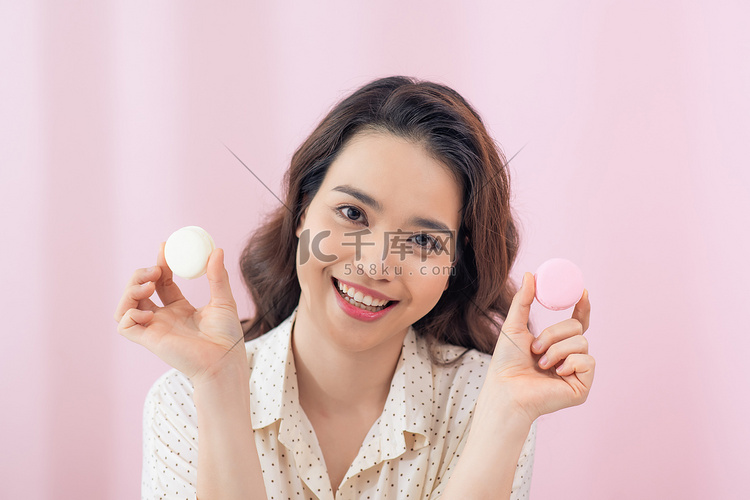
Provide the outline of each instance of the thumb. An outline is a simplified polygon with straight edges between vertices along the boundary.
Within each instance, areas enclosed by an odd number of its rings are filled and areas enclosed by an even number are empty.
[[[533,274],[526,272],[523,277],[522,283],[520,288],[513,298],[508,314],[502,328],[503,331],[508,334],[519,333],[527,331],[530,311],[535,295],[535,282]]]
[[[228,273],[224,265],[224,253],[222,248],[217,248],[211,253],[207,268],[207,276],[210,288],[210,305],[236,309],[236,304],[231,290]]]

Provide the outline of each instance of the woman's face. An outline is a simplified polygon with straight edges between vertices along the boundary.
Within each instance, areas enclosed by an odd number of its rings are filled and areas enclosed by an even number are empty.
[[[330,167],[321,186],[304,213],[298,231],[297,271],[301,289],[298,318],[309,318],[314,329],[347,351],[362,352],[388,342],[400,344],[408,328],[432,309],[447,286],[455,251],[455,237],[460,222],[461,188],[447,167],[430,156],[421,145],[386,133],[369,131],[358,134],[349,140]]]

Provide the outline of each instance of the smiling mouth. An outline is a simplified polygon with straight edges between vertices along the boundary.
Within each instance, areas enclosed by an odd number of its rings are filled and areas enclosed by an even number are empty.
[[[348,286],[339,282],[336,278],[332,278],[334,286],[342,298],[350,304],[365,311],[372,312],[379,312],[399,302],[397,301],[387,301],[378,305],[374,305],[382,301],[363,294]],[[371,304],[367,305],[368,300]]]

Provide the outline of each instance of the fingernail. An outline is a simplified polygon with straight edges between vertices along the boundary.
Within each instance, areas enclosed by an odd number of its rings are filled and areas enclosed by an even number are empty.
[[[548,360],[546,355],[545,355],[540,359],[539,364],[541,367],[545,367],[548,363]]]
[[[145,271],[147,273],[151,273],[154,269],[153,265],[152,267],[147,268]]]
[[[521,287],[522,289],[525,285],[526,279],[526,273],[524,273],[522,279]]]
[[[542,346],[542,344],[537,338],[532,344],[532,348],[535,350],[540,350]]]
[[[563,366],[562,364],[556,368],[556,373],[559,374],[563,371]]]

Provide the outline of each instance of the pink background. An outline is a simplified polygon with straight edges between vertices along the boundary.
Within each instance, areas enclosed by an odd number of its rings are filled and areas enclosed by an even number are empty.
[[[248,302],[236,269],[245,238],[276,200],[223,148],[226,143],[275,191],[294,149],[336,100],[372,78],[393,74],[414,75],[452,85],[476,106],[508,157],[525,147],[512,164],[516,207],[525,237],[515,277],[553,256],[566,256],[582,266],[594,309],[588,338],[598,363],[596,382],[587,404],[541,418],[531,498],[584,499],[745,498],[750,411],[747,320],[750,184],[746,147],[750,138],[750,40],[747,3],[673,0],[446,2],[426,1],[256,2],[98,1],[0,3],[0,212],[4,229],[0,257],[3,264],[0,441],[0,497],[29,499],[138,498],[140,485],[142,403],[149,386],[169,367],[149,352],[117,335],[112,313],[133,269],[153,264],[159,242],[182,225],[203,225],[225,250],[241,311],[248,312]],[[185,287],[188,297],[202,305],[207,295],[205,278]],[[537,324],[550,324],[566,316],[535,310]]]

